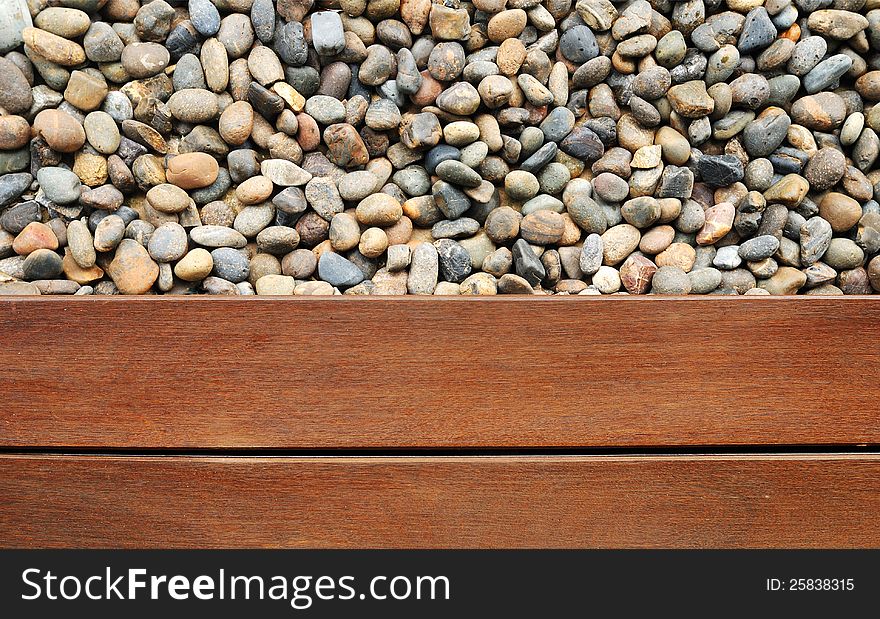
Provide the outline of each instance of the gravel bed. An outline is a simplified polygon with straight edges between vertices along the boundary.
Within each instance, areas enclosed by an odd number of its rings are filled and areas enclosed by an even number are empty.
[[[880,0],[472,0],[4,0],[0,5],[0,294],[439,295],[549,294],[786,295],[870,294],[880,290],[880,105]]]

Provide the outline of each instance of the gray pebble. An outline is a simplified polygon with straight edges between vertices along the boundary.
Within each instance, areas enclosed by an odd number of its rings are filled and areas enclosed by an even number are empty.
[[[324,251],[318,261],[318,274],[320,278],[334,286],[346,288],[357,285],[364,280],[364,273],[354,263],[342,256],[334,252],[328,251]]]
[[[212,274],[217,277],[233,283],[238,283],[246,280],[249,274],[250,268],[249,260],[245,254],[239,250],[228,247],[220,247],[210,252],[213,260],[213,269]]]
[[[739,256],[744,260],[754,262],[766,259],[773,255],[779,247],[780,242],[775,236],[769,235],[763,235],[749,240],[742,243],[739,248]]]
[[[79,177],[71,171],[64,168],[56,167],[44,167],[39,170],[37,178],[43,191],[48,199],[57,204],[64,205],[77,201],[80,197],[81,193],[81,182]]]
[[[154,230],[150,237],[148,245],[148,251],[151,257],[158,262],[163,263],[168,263],[177,261],[185,255],[187,251],[188,238],[186,231],[179,223],[169,222],[161,225]]]

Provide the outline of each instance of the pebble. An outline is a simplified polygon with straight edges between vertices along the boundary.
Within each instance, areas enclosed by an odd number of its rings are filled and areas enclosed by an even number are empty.
[[[133,43],[126,45],[121,54],[121,63],[127,74],[132,78],[139,79],[152,77],[162,72],[170,62],[170,52],[159,43]]]
[[[34,103],[33,93],[27,79],[18,66],[8,59],[0,57],[0,107],[12,114],[21,114],[27,112]]]
[[[313,14],[311,21],[313,45],[317,53],[324,56],[332,56],[341,52],[345,47],[345,42],[343,24],[339,14],[333,11],[320,11]]]
[[[160,263],[169,263],[178,261],[187,253],[188,241],[187,232],[179,223],[167,222],[157,227],[150,236],[148,251],[152,259]]]
[[[656,270],[651,280],[651,289],[654,294],[667,295],[685,295],[690,294],[692,287],[691,280],[686,272],[676,266],[661,266]]]
[[[188,5],[188,10],[190,19],[193,26],[198,33],[205,37],[211,37],[217,34],[220,28],[221,22],[220,14],[216,6],[209,0],[189,0]]]
[[[653,277],[658,270],[656,265],[649,259],[644,256],[635,254],[627,258],[621,266],[619,271],[621,283],[628,293],[638,295],[647,293],[651,285]]]
[[[806,282],[807,276],[801,271],[795,268],[787,266],[781,266],[772,277],[759,281],[757,285],[772,295],[784,295],[795,294]]]
[[[11,249],[17,254],[22,255],[27,255],[39,249],[57,250],[59,244],[58,239],[52,229],[48,226],[39,222],[31,222],[14,238]]]
[[[834,147],[825,147],[816,152],[804,168],[804,176],[809,183],[811,188],[817,191],[824,191],[830,189],[842,179],[846,170],[846,159],[843,153]]]
[[[79,220],[72,220],[68,226],[67,233],[68,246],[73,260],[83,269],[89,269],[95,265],[96,255],[93,237],[87,225],[83,222]]]
[[[745,18],[739,38],[737,46],[740,52],[744,54],[752,53],[766,47],[772,43],[776,37],[777,32],[775,26],[771,20],[766,8],[760,6],[748,12]]]
[[[725,236],[732,228],[734,219],[736,212],[733,204],[726,202],[722,202],[705,210],[705,222],[697,234],[696,241],[699,245],[710,245],[715,243]]]
[[[844,54],[837,54],[826,59],[819,63],[806,74],[803,79],[803,86],[807,93],[816,93],[837,83],[840,78],[852,67],[853,63],[852,58]]]
[[[831,9],[814,11],[809,16],[807,22],[810,31],[836,40],[848,40],[869,26],[869,22],[865,17],[851,11]]]
[[[697,167],[703,181],[709,185],[715,187],[723,187],[731,185],[743,179],[744,172],[742,163],[735,155],[704,155],[697,160]]]
[[[688,274],[691,284],[691,293],[696,294],[707,294],[718,288],[722,280],[722,275],[720,271],[714,268],[702,268],[691,271]]]
[[[734,245],[729,246],[725,246],[718,249],[712,261],[713,266],[722,270],[732,270],[738,268],[742,262],[742,258],[739,254],[739,247]]]
[[[770,257],[776,252],[780,244],[779,239],[772,235],[761,235],[753,238],[743,243],[739,248],[739,254],[742,259],[752,262],[757,262]]]
[[[239,250],[228,247],[220,247],[211,252],[213,264],[212,274],[216,277],[226,280],[235,284],[246,280],[250,272],[250,265],[247,256]]]
[[[97,252],[108,252],[114,250],[120,243],[124,236],[126,223],[119,215],[109,215],[100,220],[94,230],[94,245]]]
[[[110,276],[121,294],[143,294],[149,291],[158,278],[159,274],[159,267],[150,257],[146,249],[139,242],[129,239],[122,239],[116,249],[114,257],[107,267],[106,271]]]
[[[437,250],[431,243],[422,242],[415,246],[412,251],[409,274],[407,280],[407,290],[409,294],[422,295],[428,295],[433,294],[438,282],[439,272],[439,258]]]
[[[174,274],[179,278],[185,281],[192,282],[199,281],[209,276],[213,269],[213,258],[210,252],[202,248],[194,248],[185,254],[185,256],[174,266]]]
[[[42,29],[32,27],[28,27],[21,32],[25,45],[47,61],[63,67],[71,67],[83,64],[86,60],[85,52],[79,44]]]
[[[39,170],[37,174],[37,179],[41,186],[47,198],[56,204],[63,205],[72,203],[79,200],[81,192],[81,182],[79,177],[73,172],[64,168],[56,167],[44,167]]]
[[[807,220],[801,227],[799,232],[800,262],[805,266],[809,266],[814,264],[821,259],[827,250],[832,239],[833,232],[831,226],[826,220],[821,217],[815,216]]]
[[[559,42],[559,49],[561,53],[567,60],[580,64],[584,63],[594,58],[599,55],[599,48],[594,33],[586,26],[574,26],[561,35]]]
[[[318,273],[322,280],[329,283],[333,286],[346,288],[354,286],[364,280],[364,274],[353,262],[334,252],[328,251],[324,251],[321,255],[318,261]]]
[[[715,103],[707,92],[706,83],[698,80],[694,80],[671,87],[667,93],[668,100],[672,107],[677,113],[686,118],[696,119],[706,116],[714,111]]]
[[[205,153],[194,152],[175,156],[169,159],[165,173],[168,182],[182,189],[188,190],[208,187],[217,180],[219,172],[219,166],[215,158]]]
[[[638,229],[628,223],[624,223],[608,228],[601,236],[603,251],[603,260],[605,264],[612,266],[620,263],[637,248],[641,238],[641,235]]]
[[[59,277],[63,270],[62,258],[54,251],[50,249],[38,249],[27,255],[21,266],[23,279],[28,281],[53,279]]]
[[[38,113],[33,122],[33,130],[35,134],[43,138],[50,148],[61,153],[71,153],[80,149],[85,143],[86,135],[83,126],[72,116],[66,112],[56,109],[47,109]]]
[[[519,239],[513,244],[512,251],[513,264],[517,275],[526,280],[530,285],[535,286],[543,279],[546,273],[543,264],[528,244],[524,239]]]

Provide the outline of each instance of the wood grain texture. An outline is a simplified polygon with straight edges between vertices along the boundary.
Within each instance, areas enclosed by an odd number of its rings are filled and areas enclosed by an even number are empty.
[[[150,298],[3,300],[0,310],[0,447],[111,447],[143,449],[238,448],[406,448],[880,444],[880,348],[877,344],[880,300],[872,298],[656,298],[343,299],[284,299]]]
[[[309,547],[313,548],[664,547],[877,547],[880,543],[880,477],[880,456],[743,456],[352,458],[241,458],[70,456],[6,456],[0,456],[0,547]]]

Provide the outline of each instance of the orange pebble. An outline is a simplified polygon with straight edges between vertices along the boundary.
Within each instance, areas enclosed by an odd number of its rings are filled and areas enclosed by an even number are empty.
[[[782,38],[786,38],[796,43],[799,41],[801,34],[801,30],[800,26],[795,22],[792,26],[781,35]]]

